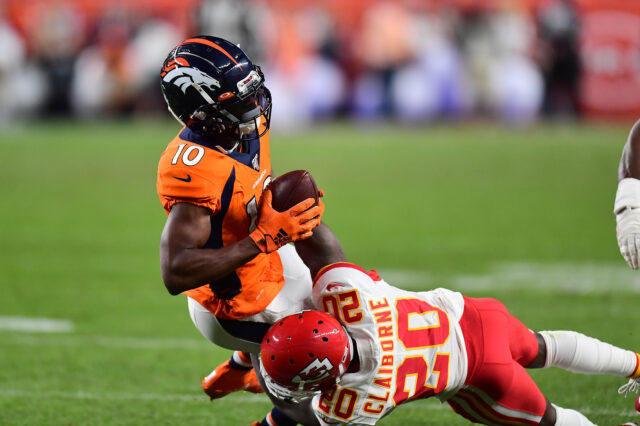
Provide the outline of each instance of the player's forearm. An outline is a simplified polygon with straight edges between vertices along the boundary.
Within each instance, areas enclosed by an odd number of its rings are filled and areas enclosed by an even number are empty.
[[[247,237],[239,241],[219,249],[187,248],[178,249],[171,253],[167,251],[161,255],[161,266],[163,280],[167,289],[172,295],[176,295],[222,278],[228,275],[252,259],[261,252],[252,240]]]
[[[295,247],[298,254],[310,270],[313,278],[321,268],[329,264],[348,261],[339,240],[326,224],[322,223],[314,229],[313,234],[310,238],[303,240],[295,241]]]
[[[631,130],[626,143],[623,149],[618,170],[618,181],[627,178],[631,178],[640,179],[640,119],[634,125]]]

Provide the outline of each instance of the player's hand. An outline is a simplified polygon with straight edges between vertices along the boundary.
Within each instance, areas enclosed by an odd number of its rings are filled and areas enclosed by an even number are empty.
[[[286,244],[292,242],[310,237],[313,233],[313,229],[320,224],[321,211],[319,206],[314,206],[315,201],[312,197],[299,203],[288,210],[283,212],[279,212],[274,209],[272,205],[272,194],[270,190],[266,190],[263,194],[260,205],[257,227],[250,235],[257,246],[262,252],[269,253],[274,251]]]
[[[620,181],[618,186],[614,208],[617,223],[616,230],[618,243],[622,256],[632,269],[638,269],[640,266],[640,180],[633,178],[625,178]]]
[[[618,246],[623,257],[632,269],[638,269],[640,266],[640,209],[628,208],[616,215],[617,227],[616,226]]]

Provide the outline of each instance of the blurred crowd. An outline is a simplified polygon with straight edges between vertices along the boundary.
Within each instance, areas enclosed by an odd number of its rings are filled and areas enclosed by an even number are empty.
[[[526,124],[543,115],[574,117],[581,113],[578,99],[581,65],[578,52],[579,16],[572,0],[526,1],[447,1],[425,0],[401,1],[365,0],[189,0],[177,2],[166,0],[5,0],[0,6],[0,122],[8,123],[19,117],[79,117],[166,114],[159,85],[159,69],[168,52],[181,40],[196,33],[221,36],[239,44],[262,67],[274,98],[273,121],[281,128],[294,128],[316,121],[347,116],[360,120],[391,119],[414,123],[475,117],[495,119],[514,124]]]

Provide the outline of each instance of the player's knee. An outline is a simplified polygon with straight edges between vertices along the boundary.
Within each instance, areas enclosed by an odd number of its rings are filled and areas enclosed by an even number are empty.
[[[536,356],[525,368],[543,368],[546,362],[547,352],[546,344],[541,334],[536,332],[535,334],[538,345],[538,352]]]
[[[556,423],[556,419],[557,419],[555,407],[551,404],[549,400],[547,398],[546,403],[546,407],[545,412],[539,424],[541,426],[554,426]]]

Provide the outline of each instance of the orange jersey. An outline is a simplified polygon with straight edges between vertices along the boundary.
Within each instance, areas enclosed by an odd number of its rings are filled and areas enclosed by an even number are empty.
[[[245,238],[255,228],[258,202],[263,190],[271,179],[271,170],[268,137],[268,133],[258,140],[249,143],[249,152],[228,153],[204,140],[186,127],[169,143],[158,164],[157,192],[167,215],[174,204],[184,202],[205,207],[211,210],[211,233],[204,248],[221,248]],[[183,293],[193,298],[217,317],[231,319],[247,317],[262,311],[280,291],[284,284],[282,263],[277,252],[259,255],[224,278]]]

